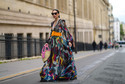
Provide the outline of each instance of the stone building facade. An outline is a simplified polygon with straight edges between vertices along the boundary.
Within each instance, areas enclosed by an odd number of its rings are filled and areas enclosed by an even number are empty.
[[[95,18],[93,18],[94,28],[93,26],[94,30],[94,35],[93,35],[96,42],[99,42],[101,40],[104,42],[108,42],[109,36],[109,23],[108,10],[107,11],[109,4],[108,0],[93,0],[95,1],[94,4],[94,13],[93,17]]]
[[[110,4],[108,9],[109,13],[109,36],[110,34],[109,40],[110,42],[114,42],[114,17],[112,12],[113,10],[113,6]]]
[[[70,31],[73,35],[74,30],[73,27],[74,27],[73,4],[73,0],[0,0],[0,34],[3,35],[7,34],[11,35],[16,36],[28,37],[41,38],[45,39],[48,38],[50,31],[50,24],[53,19],[51,15],[52,9],[54,9],[55,8],[60,10],[61,18],[65,19],[69,28]],[[107,11],[108,5],[109,5],[108,0],[75,0],[76,6],[76,17],[77,37],[77,41],[81,42],[90,43],[94,40],[97,42],[101,41],[99,40],[108,41],[109,36],[108,35],[109,31],[108,15],[108,9]]]
[[[114,21],[114,41],[120,41],[120,22],[118,18],[115,18]]]
[[[70,32],[73,36],[74,38],[74,19],[73,4],[73,0],[0,0],[0,59],[4,59],[21,58],[27,56],[33,56],[40,55],[41,50],[42,46],[45,43],[41,43],[44,42],[38,39],[46,39],[49,37],[50,29],[50,25],[53,20],[52,15],[51,16],[52,9],[59,9],[61,18],[66,20],[66,23],[68,27]],[[101,39],[103,42],[108,41],[109,37],[109,24],[108,11],[108,7],[109,5],[108,0],[75,0],[76,21],[76,32],[77,42],[79,42],[79,43],[77,47],[79,48],[83,48],[80,50],[88,49],[86,48],[90,49],[91,44],[94,39],[98,44]],[[39,38],[37,39],[30,39],[32,38]]]

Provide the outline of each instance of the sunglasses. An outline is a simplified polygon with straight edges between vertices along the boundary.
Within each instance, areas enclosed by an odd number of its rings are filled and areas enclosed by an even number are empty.
[[[56,13],[50,13],[53,15],[57,15],[57,11]]]

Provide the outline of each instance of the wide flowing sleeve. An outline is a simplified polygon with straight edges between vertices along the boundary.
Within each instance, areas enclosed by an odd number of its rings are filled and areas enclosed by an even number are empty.
[[[50,34],[50,35],[48,39],[47,38],[46,43],[51,44],[51,40],[52,28]],[[51,24],[51,28],[53,24],[53,23],[52,21]]]
[[[51,30],[49,38],[46,40],[46,43],[51,44],[51,38],[52,30]]]
[[[69,42],[73,43],[73,38],[68,29],[66,25],[66,23],[65,25],[61,19],[60,21],[61,27],[64,32],[65,37],[67,42]]]

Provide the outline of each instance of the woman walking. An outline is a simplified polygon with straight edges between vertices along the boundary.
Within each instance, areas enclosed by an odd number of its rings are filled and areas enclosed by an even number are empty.
[[[77,74],[75,65],[74,60],[73,54],[71,49],[73,41],[73,39],[66,26],[63,21],[59,18],[60,16],[59,11],[57,9],[53,9],[51,15],[52,13],[53,18],[55,19],[51,24],[51,33],[49,39],[48,38],[47,43],[51,45],[51,52],[50,56],[46,62],[44,64],[42,68],[40,73],[41,81],[42,82],[49,81],[66,80],[72,80],[77,79]],[[62,32],[64,32],[65,38],[62,36]]]

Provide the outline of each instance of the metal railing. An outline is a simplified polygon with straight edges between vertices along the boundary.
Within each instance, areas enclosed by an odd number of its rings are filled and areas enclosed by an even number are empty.
[[[92,44],[80,42],[77,42],[77,50],[80,51],[86,51],[94,49],[92,48]]]
[[[41,51],[44,44],[45,44],[45,40],[33,38],[16,37],[10,36],[0,36],[0,60],[7,59],[7,60],[17,58],[29,57],[34,56],[39,56],[41,55]],[[91,44],[84,43],[78,42],[77,43],[77,51],[90,50],[92,50],[92,48]]]
[[[10,37],[6,36],[0,36],[0,57],[1,61],[3,59],[7,59],[20,58],[27,57],[36,56],[41,54],[41,49],[43,46],[45,42],[45,40],[30,38],[13,37],[9,36]]]

